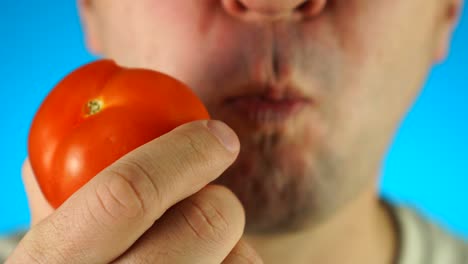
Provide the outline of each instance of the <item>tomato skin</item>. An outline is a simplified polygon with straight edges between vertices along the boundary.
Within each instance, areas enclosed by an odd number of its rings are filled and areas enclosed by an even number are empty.
[[[171,77],[151,70],[123,68],[108,60],[99,60],[79,68],[63,79],[47,96],[34,117],[28,139],[28,153],[32,168],[42,191],[52,207],[57,208],[72,194],[102,170],[130,151],[156,138],[180,125],[191,121],[209,119],[210,117],[204,105],[194,93],[187,86]],[[91,108],[90,102],[96,103]],[[93,113],[90,109],[98,111]]]

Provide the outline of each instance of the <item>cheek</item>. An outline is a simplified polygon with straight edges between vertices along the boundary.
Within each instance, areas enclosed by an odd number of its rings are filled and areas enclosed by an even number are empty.
[[[177,0],[140,0],[147,1],[140,5],[120,4],[121,9],[113,13],[108,19],[110,32],[107,43],[106,55],[116,59],[119,63],[127,66],[152,68],[173,76],[188,84],[202,99],[208,105],[214,104],[220,94],[219,88],[224,90],[242,86],[259,66],[251,62],[260,61],[266,50],[269,43],[265,41],[265,31],[254,26],[243,24],[231,17],[221,10],[219,2],[212,0],[199,0],[195,1]],[[127,19],[121,21],[122,16]]]
[[[430,64],[431,49],[427,43],[431,42],[430,33],[431,25],[434,16],[431,4],[424,5],[423,1],[385,1],[381,0],[369,1],[352,0],[336,8],[332,23],[335,36],[339,36],[338,42],[343,53],[343,77],[337,86],[342,87],[332,98],[338,98],[340,108],[337,115],[346,123],[344,115],[349,117],[348,123],[355,122],[355,126],[395,126],[404,114],[418,93]],[[358,121],[360,120],[371,120],[372,122]],[[366,2],[366,7],[361,6]]]
[[[206,48],[203,44],[210,35],[206,30],[214,12],[209,12],[208,7],[192,1],[178,0],[139,0],[141,4],[136,5],[127,0],[122,0],[122,3],[106,11],[107,15],[104,19],[104,27],[105,55],[113,58],[122,64],[128,66],[153,68],[187,81],[190,77],[192,69],[199,68],[203,63],[202,54],[206,54]]]
[[[322,58],[318,60],[309,60],[310,67],[302,68],[324,69],[324,73],[316,77],[324,82],[322,87],[328,87],[323,92],[323,104],[320,109],[320,114],[323,118],[324,134],[320,138],[326,139],[320,149],[333,155],[334,159],[343,161],[357,159],[355,155],[379,156],[384,150],[401,117],[414,97],[419,87],[422,71],[427,65],[422,64],[416,65],[414,69],[404,69],[411,60],[407,58],[401,58],[401,47],[405,45],[406,38],[413,34],[401,31],[401,25],[387,19],[391,17],[398,21],[410,18],[410,10],[405,10],[401,1],[392,5],[383,1],[377,0],[363,8],[363,3],[368,1],[350,0],[325,13],[320,27],[309,27],[314,31],[308,36],[322,36],[321,40],[326,55],[315,54],[314,58]],[[418,47],[414,46],[404,51],[404,57],[410,54]],[[314,61],[321,61],[320,67],[315,66]],[[316,41],[308,46],[317,48]],[[331,67],[326,67],[323,62],[329,62]]]
[[[137,49],[133,50],[132,64],[159,70],[175,77],[188,84],[205,101],[209,101],[211,91],[210,87],[222,88],[227,76],[234,78],[236,70],[244,68],[240,64],[240,37],[236,25],[230,25],[231,21],[227,20],[222,12],[215,11],[216,5],[189,4],[184,0],[175,0],[172,4],[166,3],[166,8],[160,8],[164,5],[154,5],[151,14],[147,10],[145,14],[134,27],[139,41]],[[174,17],[174,13],[179,14]]]

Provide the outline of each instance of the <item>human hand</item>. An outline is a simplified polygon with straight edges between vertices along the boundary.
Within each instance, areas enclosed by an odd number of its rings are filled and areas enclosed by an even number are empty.
[[[31,210],[31,229],[25,236],[6,263],[68,263],[262,263],[256,252],[241,239],[245,222],[245,216],[242,206],[234,194],[225,187],[208,184],[220,175],[235,159],[239,151],[239,142],[234,132],[221,122],[215,121],[202,121],[186,124],[135,150],[123,157],[100,173],[73,195],[60,207],[55,212],[46,201],[37,184],[28,163],[24,167],[24,180]],[[220,143],[227,142],[227,148]],[[214,130],[220,133],[209,133]]]

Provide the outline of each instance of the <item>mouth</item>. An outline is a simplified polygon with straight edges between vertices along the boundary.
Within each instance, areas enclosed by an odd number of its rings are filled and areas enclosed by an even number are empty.
[[[307,107],[313,105],[313,100],[297,91],[292,89],[281,89],[281,93],[272,89],[266,89],[266,91],[257,93],[228,97],[224,102],[224,106],[228,108],[233,113],[238,116],[242,120],[261,127],[264,126],[274,126],[283,125],[295,117]]]
[[[276,31],[282,31],[282,28],[274,29],[272,35],[267,34],[264,40],[267,48],[263,50],[256,49],[251,60],[246,62],[247,67],[245,75],[235,76],[236,83],[226,89],[227,93],[222,98],[220,102],[224,117],[231,121],[235,121],[237,125],[246,126],[252,129],[270,132],[287,129],[291,122],[300,118],[307,108],[314,107],[320,99],[318,91],[313,88],[313,83],[309,89],[302,86],[297,77],[301,73],[297,66],[291,51],[292,47],[283,37],[286,33]],[[271,45],[270,49],[267,44]]]

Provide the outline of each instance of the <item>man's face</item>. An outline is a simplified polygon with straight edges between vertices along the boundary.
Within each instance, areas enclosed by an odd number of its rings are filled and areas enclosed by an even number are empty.
[[[173,0],[109,0],[89,1],[83,0],[83,11],[91,49],[126,66],[147,67],[173,75],[193,88],[207,106],[213,118],[223,120],[236,131],[241,141],[241,152],[237,162],[217,181],[232,188],[244,204],[247,215],[247,230],[261,232],[301,227],[304,223],[317,223],[329,216],[345,203],[361,193],[374,191],[382,157],[400,120],[416,96],[430,66],[436,57],[443,52],[446,33],[450,29],[445,17],[448,0],[326,0],[312,1],[288,0]]]

